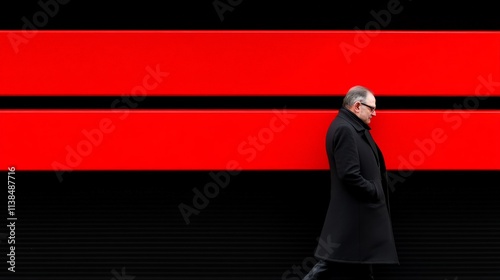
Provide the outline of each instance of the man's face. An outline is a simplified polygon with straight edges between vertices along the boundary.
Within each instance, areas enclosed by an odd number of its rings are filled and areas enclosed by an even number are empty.
[[[375,112],[376,105],[376,101],[374,95],[370,93],[368,93],[365,101],[359,102],[359,104],[356,104],[357,110],[356,114],[364,123],[369,124],[370,124],[372,116],[376,116],[376,110]]]

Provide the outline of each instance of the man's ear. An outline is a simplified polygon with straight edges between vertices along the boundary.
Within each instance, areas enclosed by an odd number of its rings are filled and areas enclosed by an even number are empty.
[[[354,110],[355,112],[359,112],[360,110],[361,103],[362,102],[358,101],[354,104]]]

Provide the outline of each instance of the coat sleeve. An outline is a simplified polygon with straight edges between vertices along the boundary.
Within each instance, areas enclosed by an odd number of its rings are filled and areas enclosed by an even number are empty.
[[[351,191],[362,197],[375,202],[381,198],[376,186],[375,187],[376,182],[372,180],[368,180],[363,177],[360,172],[360,166],[358,150],[356,146],[355,133],[349,126],[339,126],[335,132],[333,146],[334,160],[338,177],[343,184]]]

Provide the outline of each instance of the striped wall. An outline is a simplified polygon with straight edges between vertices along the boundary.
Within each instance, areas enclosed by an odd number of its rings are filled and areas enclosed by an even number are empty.
[[[378,279],[499,279],[500,275],[500,209],[499,205],[500,137],[500,33],[494,30],[390,30],[377,32],[338,30],[204,30],[71,30],[40,30],[30,33],[18,27],[0,31],[0,166],[7,177],[7,167],[16,166],[16,273],[7,271],[7,232],[0,230],[1,277],[8,279],[301,279],[315,261],[313,254],[328,203],[329,177],[324,145],[325,130],[336,114],[343,95],[354,83],[370,87],[377,96],[377,115],[372,122],[373,136],[385,154],[390,174],[394,230],[401,265],[376,267]],[[178,17],[179,26],[189,26],[188,20]],[[116,22],[124,22],[123,14],[117,14]],[[245,1],[233,11],[244,10]],[[278,25],[269,16],[263,19]]]

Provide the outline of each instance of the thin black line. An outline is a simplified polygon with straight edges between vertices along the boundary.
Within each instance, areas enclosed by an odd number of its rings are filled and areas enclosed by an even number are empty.
[[[343,96],[149,96],[140,101],[132,97],[110,96],[1,96],[0,101],[0,109],[128,109],[132,110],[137,109],[271,109],[275,108],[302,109],[338,109],[342,104]],[[449,97],[441,96],[378,96],[376,106],[380,109],[423,109],[452,109],[481,110],[500,109],[500,96],[490,97],[462,96],[453,96]]]

